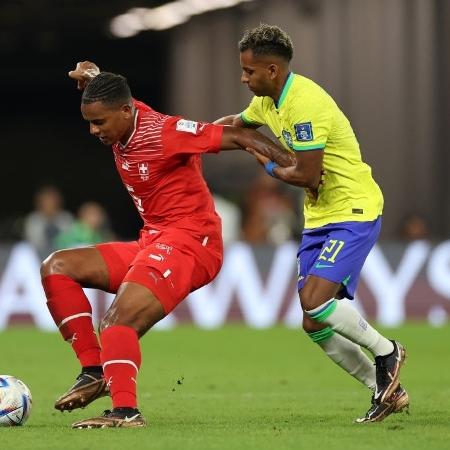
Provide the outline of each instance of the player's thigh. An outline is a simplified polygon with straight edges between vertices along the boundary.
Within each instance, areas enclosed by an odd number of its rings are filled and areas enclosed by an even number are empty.
[[[298,277],[297,284],[297,291],[300,293],[306,282],[310,271],[320,254],[324,242],[325,236],[322,237],[315,233],[303,234],[302,239],[297,252],[297,273]]]
[[[172,310],[193,291],[210,282],[217,275],[222,263],[222,252],[209,250],[185,234],[176,236],[172,235],[162,235],[139,252],[124,280],[126,282],[133,282],[147,287],[155,296],[162,305],[166,314]]]
[[[303,310],[308,310],[313,309],[331,298],[335,297],[341,288],[340,282],[312,275],[314,268],[318,261],[329,238],[328,230],[319,228],[303,234],[302,241],[297,253],[298,275],[298,281],[297,286],[301,305]],[[303,321],[303,326],[306,331],[317,331],[317,324],[310,319],[305,315]]]
[[[108,282],[106,288],[103,290],[113,293],[117,293],[125,277],[128,272],[133,261],[141,249],[139,245],[136,241],[132,242],[114,242],[98,244],[97,243],[96,248],[100,253],[106,267]]]
[[[124,282],[120,287],[114,300],[101,322],[100,327],[101,331],[108,327],[120,325],[130,327],[136,330],[140,337],[155,324],[165,316],[163,306],[153,293],[147,287],[137,283],[131,282]]]
[[[51,254],[41,265],[41,274],[42,278],[51,275],[64,275],[79,283],[84,287],[91,287],[105,290],[108,287],[109,281],[107,266],[101,254],[97,248],[93,247],[86,247],[84,248],[70,249],[57,251]]]
[[[364,263],[378,236],[381,223],[381,218],[371,222],[347,222],[335,224],[331,227],[326,227],[327,235],[319,255],[309,269],[308,275],[318,277],[340,285],[340,297],[354,298],[354,294],[360,275]]]
[[[306,280],[303,287],[299,292],[300,302],[303,310],[306,311],[313,309],[319,306],[329,300],[336,297],[341,288],[341,283],[335,282],[319,277],[313,275],[309,275]]]

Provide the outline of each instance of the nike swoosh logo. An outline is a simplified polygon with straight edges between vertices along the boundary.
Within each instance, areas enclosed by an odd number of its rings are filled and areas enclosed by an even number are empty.
[[[130,422],[137,418],[140,415],[138,414],[135,415],[131,417],[127,417],[127,415],[124,419],[125,422]]]
[[[315,266],[315,268],[326,268],[333,267],[333,265],[329,265],[318,263]]]
[[[379,395],[380,397],[381,392],[378,392],[377,387],[374,393],[374,398],[377,399],[378,399]]]

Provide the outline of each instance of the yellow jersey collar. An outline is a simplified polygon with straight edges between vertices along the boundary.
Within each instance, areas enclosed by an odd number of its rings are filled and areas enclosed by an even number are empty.
[[[279,109],[282,105],[286,97],[290,87],[294,79],[294,74],[293,72],[289,72],[289,74],[285,82],[279,98],[277,102],[274,102],[276,109]]]

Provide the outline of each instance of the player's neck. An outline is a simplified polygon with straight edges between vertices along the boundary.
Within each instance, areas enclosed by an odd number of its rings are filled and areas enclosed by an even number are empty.
[[[131,137],[134,133],[136,128],[137,122],[137,110],[135,107],[134,109],[132,118],[130,122],[130,125],[123,137],[120,140],[121,145],[124,147],[129,143]]]
[[[275,104],[277,105],[283,92],[284,88],[291,73],[289,69],[281,74],[280,75],[276,81],[274,89],[274,94],[272,95],[271,96],[274,101]]]

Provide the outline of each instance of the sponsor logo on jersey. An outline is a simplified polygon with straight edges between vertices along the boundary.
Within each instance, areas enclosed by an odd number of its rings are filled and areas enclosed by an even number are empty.
[[[176,131],[188,132],[193,134],[197,134],[197,130],[198,122],[186,120],[185,119],[181,119],[177,121],[176,127]]]
[[[297,140],[300,141],[311,141],[314,139],[313,136],[313,131],[311,122],[307,122],[305,123],[299,123],[294,125],[295,132]]]
[[[292,149],[293,147],[293,143],[291,134],[287,131],[286,130],[282,130],[282,135],[284,140],[288,146],[288,147]]]

